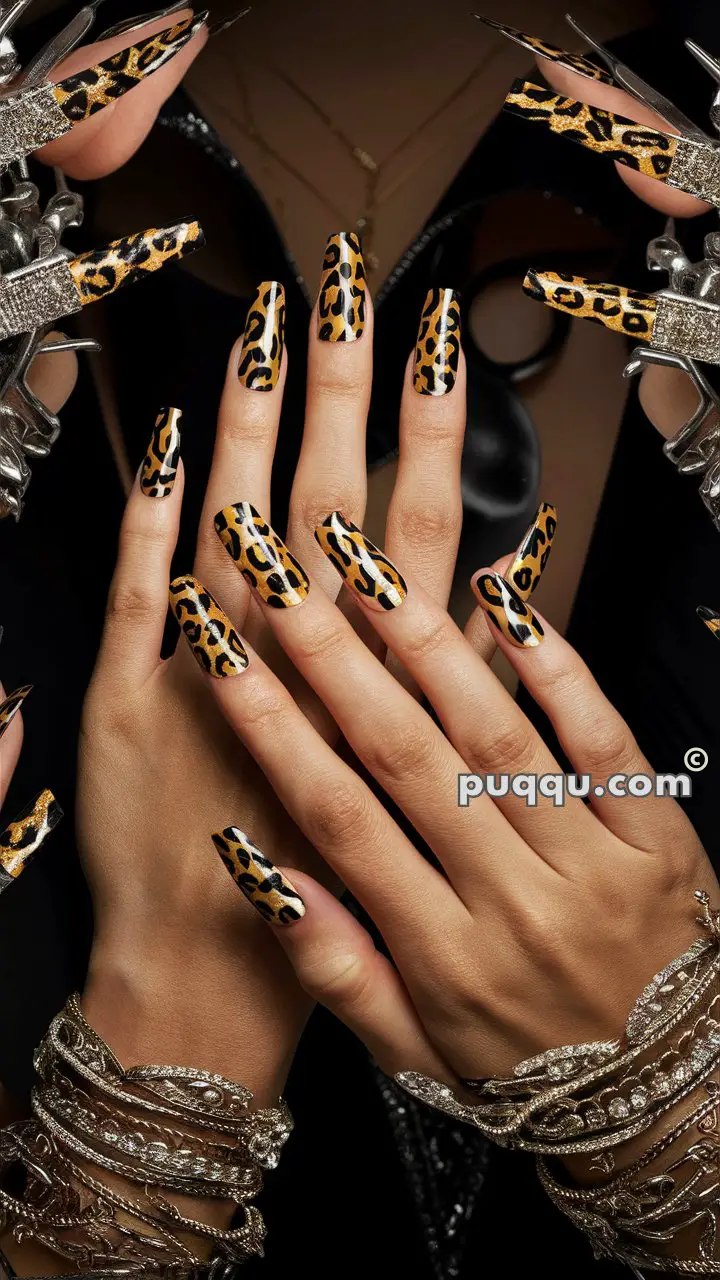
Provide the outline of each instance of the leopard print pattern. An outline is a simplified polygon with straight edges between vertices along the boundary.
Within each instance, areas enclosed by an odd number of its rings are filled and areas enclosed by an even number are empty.
[[[17,879],[24,870],[32,856],[63,817],[63,812],[50,790],[44,790],[32,801],[25,808],[0,836],[0,869],[9,880]]]
[[[550,90],[520,79],[515,82],[505,101],[505,110],[531,121],[541,122],[553,133],[560,134],[596,152],[607,155],[617,162],[662,182],[668,182],[677,145],[676,137],[605,110],[554,93]]]
[[[523,289],[528,296],[549,306],[577,317],[594,321],[613,331],[635,338],[644,338],[649,341],[652,337],[658,301],[655,296],[612,284],[598,283],[570,274],[530,270],[523,283]]]
[[[698,606],[696,610],[698,616],[711,633],[720,639],[720,613],[705,606]]]
[[[6,698],[0,705],[0,739],[4,735],[12,721],[20,709],[25,699],[31,691],[33,687],[32,685],[25,685],[17,689]]]
[[[100,249],[85,252],[69,262],[68,266],[80,296],[81,305],[87,305],[163,267],[167,262],[181,259],[204,246],[206,240],[198,222],[180,223],[167,228],[154,228],[119,239]]]
[[[209,591],[193,575],[188,574],[177,578],[169,585],[170,604],[184,636],[197,662],[204,672],[216,678],[235,676],[247,668],[249,660],[241,639],[227,616]]]
[[[494,571],[486,571],[478,574],[473,581],[473,589],[479,603],[495,627],[516,647],[535,647],[541,643],[544,633],[542,625],[528,604],[520,598],[507,581]]]
[[[283,356],[286,303],[283,286],[274,280],[260,284],[247,314],[238,373],[239,382],[247,388],[265,392],[273,390],[278,382]]]
[[[343,232],[330,236],[326,245],[318,304],[318,335],[321,341],[350,342],[359,339],[364,332],[366,317],[365,297],[366,283],[364,263],[359,238],[355,233]]]
[[[402,604],[407,594],[407,584],[397,569],[370,540],[366,538],[360,529],[339,512],[333,512],[315,531],[315,537],[324,553],[342,576],[348,586],[359,595],[365,605],[377,611],[388,611]]]
[[[527,531],[519,547],[514,560],[506,575],[508,582],[521,600],[527,601],[535,590],[547,564],[557,527],[557,509],[551,504],[544,502],[539,506],[534,519]]]
[[[291,883],[260,850],[246,834],[237,827],[232,826],[211,836],[225,866],[235,882],[262,917],[269,923],[283,926],[291,924],[303,917],[305,913],[304,901]]]
[[[540,38],[533,36],[481,15],[474,15],[486,24],[529,51],[596,81],[611,85],[614,83],[612,75],[583,56],[569,53],[559,47]]]
[[[415,350],[413,385],[418,393],[431,396],[440,396],[451,392],[456,382],[460,352],[460,312],[459,295],[451,289],[434,288],[428,292],[423,309]]]
[[[148,497],[161,498],[169,496],[175,484],[180,453],[181,437],[179,423],[182,416],[181,410],[174,408],[162,408],[158,414],[147,453],[142,465],[140,477],[140,486],[143,493]]]
[[[122,50],[102,62],[71,76],[54,86],[54,96],[67,118],[74,123],[85,120],[115,101],[178,54],[199,30],[204,19],[191,16],[135,45]]]
[[[215,529],[227,552],[235,562],[246,581],[264,603],[273,608],[285,608],[297,606],[305,600],[309,591],[309,580],[304,570],[280,538],[250,503],[241,502],[222,509],[215,517]]]

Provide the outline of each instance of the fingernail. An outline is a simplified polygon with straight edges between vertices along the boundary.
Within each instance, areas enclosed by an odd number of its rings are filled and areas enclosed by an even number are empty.
[[[247,668],[249,660],[241,639],[228,617],[208,590],[193,575],[189,574],[177,578],[169,585],[170,604],[184,636],[201,668],[208,674],[217,678],[237,675]]]
[[[539,507],[533,520],[521,542],[513,562],[506,574],[507,581],[520,599],[526,601],[536,589],[548,561],[557,526],[557,509],[551,504],[543,502]]]
[[[200,226],[195,220],[160,229],[154,228],[119,239],[104,247],[81,254],[67,264],[79,294],[80,305],[84,306],[116,291],[125,285],[139,280],[170,262],[180,260],[204,246],[205,238]]]
[[[452,392],[456,380],[460,353],[460,313],[459,296],[454,290],[434,288],[428,292],[422,314],[416,343],[413,383],[415,390],[422,395],[439,396]]]
[[[285,293],[282,285],[275,281],[266,281],[259,285],[247,315],[244,332],[242,349],[238,371],[239,382],[247,388],[262,391],[273,391],[279,378],[284,346],[285,307]]]
[[[505,109],[511,113],[543,125],[553,133],[561,134],[593,151],[610,156],[616,161],[659,181],[668,181],[679,138],[607,111],[555,93],[525,80],[516,80],[504,102]]]
[[[541,624],[528,604],[523,601],[506,580],[494,571],[486,570],[478,573],[472,580],[472,589],[479,603],[491,621],[506,637],[511,643],[518,647],[534,647],[540,644],[545,634]]]
[[[529,270],[523,283],[523,290],[528,296],[549,306],[577,317],[594,321],[613,331],[650,340],[653,334],[658,301],[655,296],[612,284],[593,282],[582,277],[569,274]]]
[[[696,610],[697,615],[710,631],[720,640],[720,613],[717,612],[705,606],[698,606]]]
[[[367,607],[380,611],[388,611],[401,605],[407,594],[407,586],[402,576],[389,559],[363,534],[361,530],[339,512],[333,512],[315,531],[315,537],[324,553],[333,564],[351,589],[358,594]]]
[[[150,497],[163,498],[171,493],[175,483],[180,454],[181,436],[179,424],[183,412],[176,408],[163,408],[158,414],[147,453],[142,465],[140,477],[140,486],[143,493]]]
[[[365,271],[360,241],[355,233],[342,232],[330,236],[327,242],[324,259],[318,305],[318,335],[321,341],[340,342],[351,342],[361,338],[365,327]]]
[[[555,45],[479,14],[473,15],[486,25],[495,29],[508,38],[533,53],[564,66],[568,69],[600,82],[613,85],[613,78],[607,71],[599,67],[583,56],[569,53]]]
[[[22,873],[33,855],[48,835],[58,824],[64,814],[50,790],[44,790],[25,808],[0,836],[0,893]]]
[[[269,923],[279,926],[289,925],[303,917],[305,913],[304,902],[292,884],[239,828],[232,826],[212,835],[212,839],[224,864],[235,882],[263,918]]]
[[[227,552],[235,562],[247,583],[268,606],[280,609],[300,605],[309,593],[309,580],[304,570],[281,539],[250,503],[241,502],[222,509],[215,517],[215,529]]]
[[[29,684],[28,685],[20,687],[8,696],[0,705],[0,740],[4,734],[20,709],[25,699],[31,691],[33,686]]]
[[[113,55],[104,61],[61,81],[54,86],[54,96],[67,118],[74,123],[84,120],[112,103],[175,57],[200,29],[207,17],[205,13],[190,17]]]

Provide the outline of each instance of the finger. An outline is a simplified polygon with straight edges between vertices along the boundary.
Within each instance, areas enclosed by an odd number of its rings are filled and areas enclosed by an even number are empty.
[[[638,392],[640,403],[648,419],[666,440],[671,438],[693,415],[699,404],[698,392],[689,376],[678,369],[653,366],[644,371],[639,383]]]
[[[550,719],[563,749],[577,774],[591,775],[590,803],[607,828],[623,840],[649,852],[657,849],[659,840],[663,847],[687,828],[687,821],[679,807],[669,797],[647,793],[613,796],[607,787],[610,780],[619,776],[654,778],[654,772],[621,716],[603,694],[584,663],[568,643],[543,620],[542,622],[501,577],[489,570],[480,570],[472,579],[472,590],[492,621],[498,644],[539,706]],[[524,632],[542,633],[542,643],[533,647],[521,644]]]
[[[399,806],[440,859],[460,894],[465,883],[478,884],[477,850],[480,840],[493,852],[483,849],[483,868],[516,845],[525,852],[522,842],[487,797],[482,797],[471,822],[457,803],[458,775],[468,771],[464,754],[455,749],[417,702],[371,654],[339,610],[319,590],[312,588],[306,572],[278,537],[248,504],[240,503],[219,513],[215,520],[218,535],[259,599],[267,622],[293,663],[322,700],[355,753]],[[383,557],[389,573],[383,588],[374,582],[377,592],[373,623],[386,645],[393,630],[376,611],[404,599],[404,581]],[[471,652],[446,614],[428,602],[446,621],[448,633],[454,630],[469,660],[500,690],[497,682]],[[426,691],[416,659],[393,640],[391,646]],[[470,681],[466,674],[462,696],[467,698]],[[322,526],[318,542],[328,552]],[[450,641],[444,658],[454,661]],[[504,689],[501,694],[514,707]]]
[[[228,832],[218,832],[212,837],[223,861],[236,883],[263,917],[272,926],[304,990],[336,1016],[364,1043],[377,1063],[390,1076],[403,1069],[422,1070],[435,1078],[454,1081],[454,1075],[429,1041],[401,977],[390,961],[377,950],[369,934],[334,896],[306,874],[278,869],[234,827]],[[237,835],[250,847],[248,856],[240,846],[241,860],[236,857]],[[283,900],[287,894],[291,900],[289,908]]]
[[[251,595],[223,553],[214,532],[213,517],[220,506],[227,504],[238,489],[256,495],[258,503],[270,504],[271,474],[282,405],[287,368],[284,344],[286,303],[283,286],[279,282],[266,281],[259,286],[250,304],[242,337],[234,346],[229,359],[219,413],[213,460],[199,527],[196,562],[197,576],[225,601],[236,625],[242,628]]]
[[[406,567],[411,574],[422,574],[426,590],[441,606],[447,606],[453,579],[462,526],[461,466],[466,419],[466,367],[460,344],[460,308],[458,295],[452,289],[431,289],[426,297],[413,356],[406,369],[400,415],[398,472],[387,516],[386,543],[388,554]],[[416,696],[420,691],[394,655],[388,655],[388,668]],[[329,510],[346,510],[339,504],[326,508],[317,525]]]
[[[120,533],[118,560],[110,589],[99,664],[103,680],[113,680],[125,687],[140,688],[158,667],[167,611],[167,584],[178,532],[184,483],[180,452],[180,410],[168,407],[158,414],[147,452],[134,483],[126,507]]]
[[[76,384],[78,367],[77,356],[74,351],[44,352],[44,348],[66,341],[65,335],[53,330],[46,335],[41,346],[34,357],[28,374],[27,383],[32,393],[53,413],[58,413],[68,399]]]
[[[4,893],[26,869],[34,855],[63,817],[63,813],[52,792],[46,789],[31,801],[0,834],[0,894]]]
[[[100,178],[122,166],[136,151],[152,127],[161,105],[173,92],[207,40],[207,28],[202,23],[202,14],[195,21],[190,8],[168,17],[155,18],[131,38],[127,33],[77,49],[53,71],[53,81],[64,112],[74,123],[72,131],[39,150],[36,154],[44,163],[62,168],[67,175],[76,179]],[[114,56],[127,49],[129,53],[119,66]],[[161,33],[167,33],[165,40],[152,40]]]
[[[6,696],[2,685],[0,685],[0,807],[1,809],[21,751],[23,738],[23,722],[21,711],[24,701],[32,690],[32,685],[27,684],[19,687]]]
[[[505,557],[491,567],[506,578],[521,599],[527,601],[534,593],[546,568],[557,527],[557,510],[551,503],[541,502],[537,511],[513,558]],[[496,649],[495,635],[483,609],[479,606],[473,611],[464,631],[465,638],[478,655],[486,662],[490,661]]]
[[[599,108],[618,117],[624,122],[635,122],[659,133],[655,140],[649,133],[643,146],[625,146],[622,137],[636,137],[632,130],[619,127],[612,143],[604,139],[596,142],[597,131],[582,129],[582,116],[576,113],[571,138],[601,153],[611,151],[618,153],[625,150],[624,163],[615,161],[615,166],[623,181],[644,202],[671,216],[690,217],[707,212],[711,206],[689,194],[666,184],[667,166],[662,166],[654,178],[641,171],[638,165],[653,173],[653,156],[664,157],[664,137],[678,133],[667,121],[623,90],[580,75],[554,62],[542,58],[540,64],[543,75],[558,93],[575,102]],[[607,129],[613,123],[606,118]]]
[[[245,647],[221,607],[198,581],[187,575],[171,583],[169,603],[202,670],[212,677],[210,688],[229,723],[263,770],[282,804],[316,850],[372,914],[384,934],[411,931],[423,921],[428,924],[435,911],[466,915],[450,885],[422,857],[394,823],[387,811],[358,776],[316,732],[279,679],[250,648]],[[288,761],[302,761],[302,768],[288,768]]]
[[[319,584],[334,599],[337,595],[337,583],[317,548],[313,536],[319,513],[338,493],[351,511],[364,515],[367,492],[366,427],[372,383],[373,310],[367,286],[360,242],[355,233],[341,232],[328,237],[318,296],[310,322],[306,411],[302,447],[290,498],[288,538]]]

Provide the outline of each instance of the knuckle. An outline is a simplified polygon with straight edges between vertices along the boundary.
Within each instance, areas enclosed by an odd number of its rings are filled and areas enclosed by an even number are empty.
[[[430,721],[425,725],[415,719],[407,723],[388,727],[366,746],[362,756],[368,768],[380,780],[384,778],[405,781],[424,778],[432,769],[436,750]]]
[[[461,527],[461,513],[455,506],[449,503],[439,503],[428,500],[403,504],[394,515],[398,535],[408,543],[423,546],[443,545],[458,535]]]
[[[293,637],[293,658],[294,662],[316,663],[328,658],[341,659],[345,641],[342,630],[333,619],[332,620],[313,621],[311,625],[298,629],[298,634]]]
[[[584,751],[584,763],[587,771],[599,775],[606,773],[634,773],[638,758],[638,753],[634,740],[625,726],[620,724],[612,725],[600,725],[595,722],[592,726],[588,725],[588,729]]]
[[[530,771],[534,760],[533,742],[529,725],[514,720],[506,723],[497,724],[486,733],[480,733],[477,737],[471,736],[462,742],[462,755],[468,765],[477,766],[490,773],[501,772],[513,773]]]
[[[335,351],[325,352],[313,371],[311,385],[313,398],[316,404],[324,399],[331,402],[326,407],[332,411],[338,403],[349,401],[353,404],[364,403],[367,396],[368,386],[365,367],[359,368],[350,368],[344,367],[351,362],[343,360],[341,364],[333,360],[333,367],[329,368],[327,362],[335,356]],[[344,351],[340,355],[346,356]]]
[[[421,661],[443,646],[448,643],[454,626],[446,615],[439,618],[430,617],[424,625],[420,626],[411,634],[404,638],[402,645],[402,654],[403,658],[417,661]]]
[[[311,842],[319,851],[335,849],[339,846],[348,847],[357,845],[367,835],[370,824],[370,819],[367,795],[361,785],[349,779],[343,779],[328,787],[325,781],[313,791],[309,789],[306,828],[306,832]]]
[[[280,741],[286,737],[288,722],[288,710],[284,699],[261,685],[257,680],[253,680],[249,669],[244,675],[245,684],[243,689],[242,728],[251,731],[253,736],[267,736],[269,741]],[[282,732],[282,739],[277,736]]]
[[[334,511],[340,511],[349,518],[360,517],[364,504],[364,493],[360,488],[346,481],[326,488],[320,488],[315,484],[311,492],[295,498],[290,505],[292,523],[300,528],[314,530]]]
[[[320,962],[304,966],[299,975],[302,986],[309,995],[336,1011],[342,1011],[347,1014],[360,1010],[371,996],[374,984],[372,971],[366,957],[356,953],[342,955],[334,954],[324,957]]]
[[[146,588],[138,583],[120,581],[112,586],[109,594],[107,608],[107,620],[113,623],[136,623],[144,621],[156,612],[156,601]]]

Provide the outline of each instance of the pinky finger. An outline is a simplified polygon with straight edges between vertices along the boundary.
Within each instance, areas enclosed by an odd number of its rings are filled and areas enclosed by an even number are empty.
[[[273,927],[303,989],[338,1018],[364,1043],[380,1067],[389,1075],[405,1070],[415,1070],[452,1083],[457,1078],[429,1041],[408,992],[392,963],[377,950],[368,932],[331,893],[306,874],[292,871],[292,879],[267,859],[247,835],[234,826],[212,836],[217,849],[233,879],[262,917]]]

